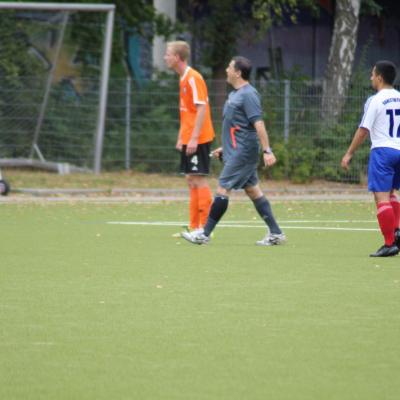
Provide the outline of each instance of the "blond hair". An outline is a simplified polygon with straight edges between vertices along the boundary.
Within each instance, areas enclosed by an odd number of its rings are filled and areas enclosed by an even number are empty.
[[[174,54],[179,56],[182,61],[188,61],[190,56],[190,47],[188,43],[184,41],[172,41],[167,43],[167,47],[171,49]]]

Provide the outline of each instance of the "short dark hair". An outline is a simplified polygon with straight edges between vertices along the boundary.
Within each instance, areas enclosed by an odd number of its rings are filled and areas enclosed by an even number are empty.
[[[252,68],[252,64],[250,60],[245,57],[240,56],[236,56],[231,59],[234,61],[234,69],[241,72],[241,76],[244,80],[248,81],[249,80]]]
[[[375,69],[376,75],[377,75],[381,76],[385,83],[392,85],[394,82],[396,78],[397,73],[395,64],[393,62],[385,60],[381,60],[383,61],[378,61],[375,65]]]

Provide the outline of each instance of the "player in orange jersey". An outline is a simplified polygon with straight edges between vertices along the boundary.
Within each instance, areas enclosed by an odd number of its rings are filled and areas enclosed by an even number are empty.
[[[190,46],[184,41],[168,42],[164,58],[166,65],[180,76],[180,128],[177,139],[176,148],[181,154],[181,172],[185,174],[190,192],[190,219],[189,226],[191,230],[202,229],[207,220],[212,198],[212,194],[207,179],[210,163],[210,147],[215,135],[211,117],[207,87],[201,74],[188,65],[190,54]]]

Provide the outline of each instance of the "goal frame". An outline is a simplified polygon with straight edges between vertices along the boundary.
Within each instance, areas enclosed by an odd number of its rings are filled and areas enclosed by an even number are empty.
[[[100,12],[105,12],[107,16],[106,21],[106,28],[103,43],[100,83],[99,102],[96,129],[95,151],[94,158],[93,171],[97,174],[101,172],[101,166],[105,126],[108,92],[108,88],[110,69],[113,31],[115,14],[115,4],[92,4],[88,3],[84,4],[72,3],[49,3],[27,2],[0,2],[0,9],[19,10],[65,11]],[[37,142],[32,145],[37,147]]]

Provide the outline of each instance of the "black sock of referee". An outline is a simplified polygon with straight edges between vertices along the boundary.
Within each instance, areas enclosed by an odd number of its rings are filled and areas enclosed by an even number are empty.
[[[204,235],[209,236],[213,230],[228,208],[229,198],[228,196],[216,195],[213,202],[211,206],[210,212],[204,229]]]
[[[281,234],[282,232],[277,223],[273,215],[270,203],[269,202],[265,196],[264,195],[254,200],[253,201],[254,205],[257,211],[261,217],[269,227],[270,233],[277,234]]]

